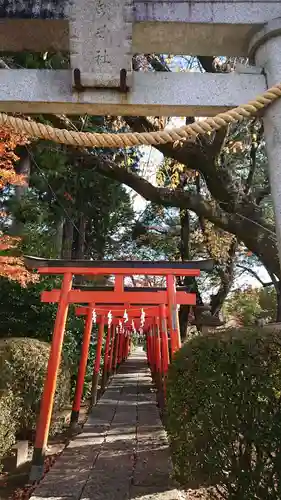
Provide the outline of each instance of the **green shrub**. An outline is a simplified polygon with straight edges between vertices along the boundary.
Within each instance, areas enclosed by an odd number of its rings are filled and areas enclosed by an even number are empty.
[[[186,343],[176,355],[169,369],[167,387],[167,426],[169,434],[177,479],[184,485],[215,484],[214,497],[236,500],[250,500],[259,499],[276,500],[281,499],[281,334],[264,332],[261,328],[218,332],[214,335],[198,336]]]
[[[1,470],[1,460],[6,454],[11,447],[15,443],[15,439],[17,427],[17,411],[18,407],[16,398],[14,398],[12,391],[0,391],[0,472]]]
[[[17,418],[17,431],[23,434],[35,428],[40,406],[40,403],[49,355],[50,345],[35,339],[25,338],[0,339],[0,390],[11,391],[17,402],[18,407]],[[63,362],[59,374],[55,399],[55,411],[61,408],[69,401],[70,391],[70,372],[64,361]]]

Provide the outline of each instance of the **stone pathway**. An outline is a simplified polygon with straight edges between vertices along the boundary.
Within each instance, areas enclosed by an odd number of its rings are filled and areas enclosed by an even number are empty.
[[[174,486],[170,477],[172,471],[167,438],[160,419],[150,373],[146,364],[146,355],[139,347],[121,368],[90,415],[82,433],[71,442],[35,491],[30,500],[180,500],[183,496]]]

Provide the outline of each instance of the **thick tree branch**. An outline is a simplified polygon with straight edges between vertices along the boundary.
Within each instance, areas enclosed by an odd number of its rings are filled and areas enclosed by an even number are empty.
[[[257,255],[269,271],[280,277],[280,271],[277,254],[275,232],[274,228],[266,224],[262,217],[262,213],[258,206],[250,202],[245,205],[245,200],[235,204],[211,202],[198,195],[181,190],[174,190],[156,187],[128,169],[120,167],[108,157],[91,153],[87,150],[69,149],[71,160],[77,159],[77,166],[81,162],[89,168],[94,168],[102,174],[127,185],[147,200],[162,205],[188,209],[194,212],[200,217],[204,217],[219,227],[237,236],[238,240],[243,241],[250,250]],[[187,142],[184,147],[179,149],[178,154],[182,155],[185,148],[189,153],[189,158],[193,156],[195,161],[200,159],[200,166],[204,167],[203,158],[206,158],[197,144]],[[170,154],[178,149],[166,144],[163,149],[168,148]],[[217,176],[217,183],[221,185]],[[146,124],[150,122],[144,119]]]
[[[218,155],[222,148],[225,142],[228,132],[228,127],[223,127],[225,128],[222,128],[216,132],[213,140],[210,146],[210,148],[212,152],[211,156],[214,158]]]
[[[188,168],[200,171],[205,180],[209,190],[213,197],[217,200],[227,204],[231,204],[235,203],[238,197],[238,193],[235,189],[230,171],[222,165],[218,165],[216,160],[225,139],[226,130],[222,130],[212,143],[202,143],[191,141],[185,141],[183,144],[176,147],[172,144],[160,145],[156,147],[164,156],[174,159]],[[138,132],[149,131],[154,131],[158,129],[145,118],[133,117],[126,117],[126,122],[133,130]]]
[[[156,55],[146,54],[145,56],[147,60],[147,61],[155,71],[165,72],[169,72],[171,71],[168,65],[164,62],[157,56]]]
[[[220,279],[220,285],[218,290],[216,294],[211,297],[211,315],[218,316],[220,311],[233,283],[234,277],[234,262],[237,246],[238,245],[237,238],[233,238],[228,251],[228,257],[226,262],[224,262],[223,267],[220,264],[219,260],[215,258],[215,262],[217,266],[217,271],[219,275]],[[213,253],[206,235],[206,226],[204,217],[199,217],[199,223],[205,240],[205,244],[210,257]],[[197,184],[197,193],[200,194],[200,181]]]
[[[236,187],[229,169],[223,164],[219,165],[216,159],[217,154],[212,145],[202,145],[192,142],[186,141],[183,145],[178,147],[168,144],[156,148],[163,153],[165,157],[170,157],[192,169],[193,168],[201,172],[212,196],[223,211],[233,214],[241,213],[246,217],[261,225],[265,225],[262,215],[262,210],[254,203],[248,197],[239,186]],[[127,122],[135,131],[153,130],[157,129],[147,119],[142,118],[128,117]],[[218,137],[218,149],[223,145],[225,130]],[[274,227],[267,225],[267,229],[274,232]],[[240,209],[243,204],[243,210]]]
[[[215,57],[213,56],[197,56],[198,60],[200,63],[204,71],[208,72],[209,73],[213,73],[217,72],[217,69],[215,67]]]
[[[250,160],[251,162],[249,171],[248,176],[246,180],[244,192],[248,195],[251,189],[257,165],[257,152],[262,138],[263,132],[263,126],[261,126],[258,132],[256,140],[252,132],[252,141],[250,153]],[[255,119],[253,123],[253,129],[255,124],[256,119]]]
[[[214,315],[218,315],[228,294],[230,291],[233,283],[234,277],[234,266],[235,256],[238,244],[237,239],[233,238],[232,242],[229,249],[227,262],[225,264],[223,268],[218,268],[218,272],[221,280],[220,286],[216,294],[211,297],[211,313]]]
[[[253,269],[249,268],[246,266],[239,264],[237,264],[237,267],[244,270],[246,272],[250,274],[264,287],[270,286],[273,285],[273,282],[267,283],[263,282],[263,281],[259,276]]]
[[[101,155],[89,155],[83,158],[83,162],[87,162],[89,167],[95,168],[101,173],[109,177],[125,184],[149,201],[161,205],[188,209],[205,218],[212,222],[219,227],[237,236],[238,240],[243,241],[248,248],[255,253],[269,270],[280,277],[280,272],[276,247],[276,239],[275,234],[269,227],[265,226],[263,219],[259,217],[258,212],[254,213],[255,216],[254,221],[247,217],[247,206],[246,209],[246,216],[244,203],[237,204],[235,213],[229,213],[225,211],[214,201],[209,201],[197,194],[179,190],[155,187],[151,183],[125,168],[121,168],[106,157]]]

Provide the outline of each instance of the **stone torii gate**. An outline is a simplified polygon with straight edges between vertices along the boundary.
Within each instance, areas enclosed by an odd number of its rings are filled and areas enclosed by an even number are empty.
[[[18,0],[0,0],[0,52],[41,51],[61,51],[70,53],[70,68],[66,70],[16,70],[0,69],[0,110],[5,112],[70,114],[168,116],[211,116],[249,101],[272,85],[281,82],[281,0],[68,0],[36,0],[25,2]],[[132,55],[144,53],[166,53],[179,54],[240,56],[249,57],[252,66],[228,74],[141,72],[132,72]],[[271,189],[275,207],[279,258],[281,251],[281,99],[264,111],[264,125],[269,164]]]

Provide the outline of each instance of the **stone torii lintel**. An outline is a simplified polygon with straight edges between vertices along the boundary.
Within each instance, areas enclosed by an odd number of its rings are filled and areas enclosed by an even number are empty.
[[[260,30],[265,23],[281,16],[281,4],[279,0],[222,0],[196,0],[192,1],[180,0],[134,0],[132,6],[131,1],[89,0],[30,0],[29,2],[20,0],[0,0],[0,51],[18,52],[23,50],[38,51],[56,50],[61,51],[69,51],[70,45],[69,31],[75,33],[75,26],[69,27],[71,13],[79,12],[88,8],[87,5],[101,5],[106,13],[107,3],[114,13],[123,3],[125,23],[124,34],[132,31],[132,53],[162,53],[203,55],[248,56],[248,45],[254,33]],[[86,34],[89,26],[79,33],[80,40]],[[89,22],[94,12],[90,6],[88,20]],[[117,17],[115,25],[121,26]]]

